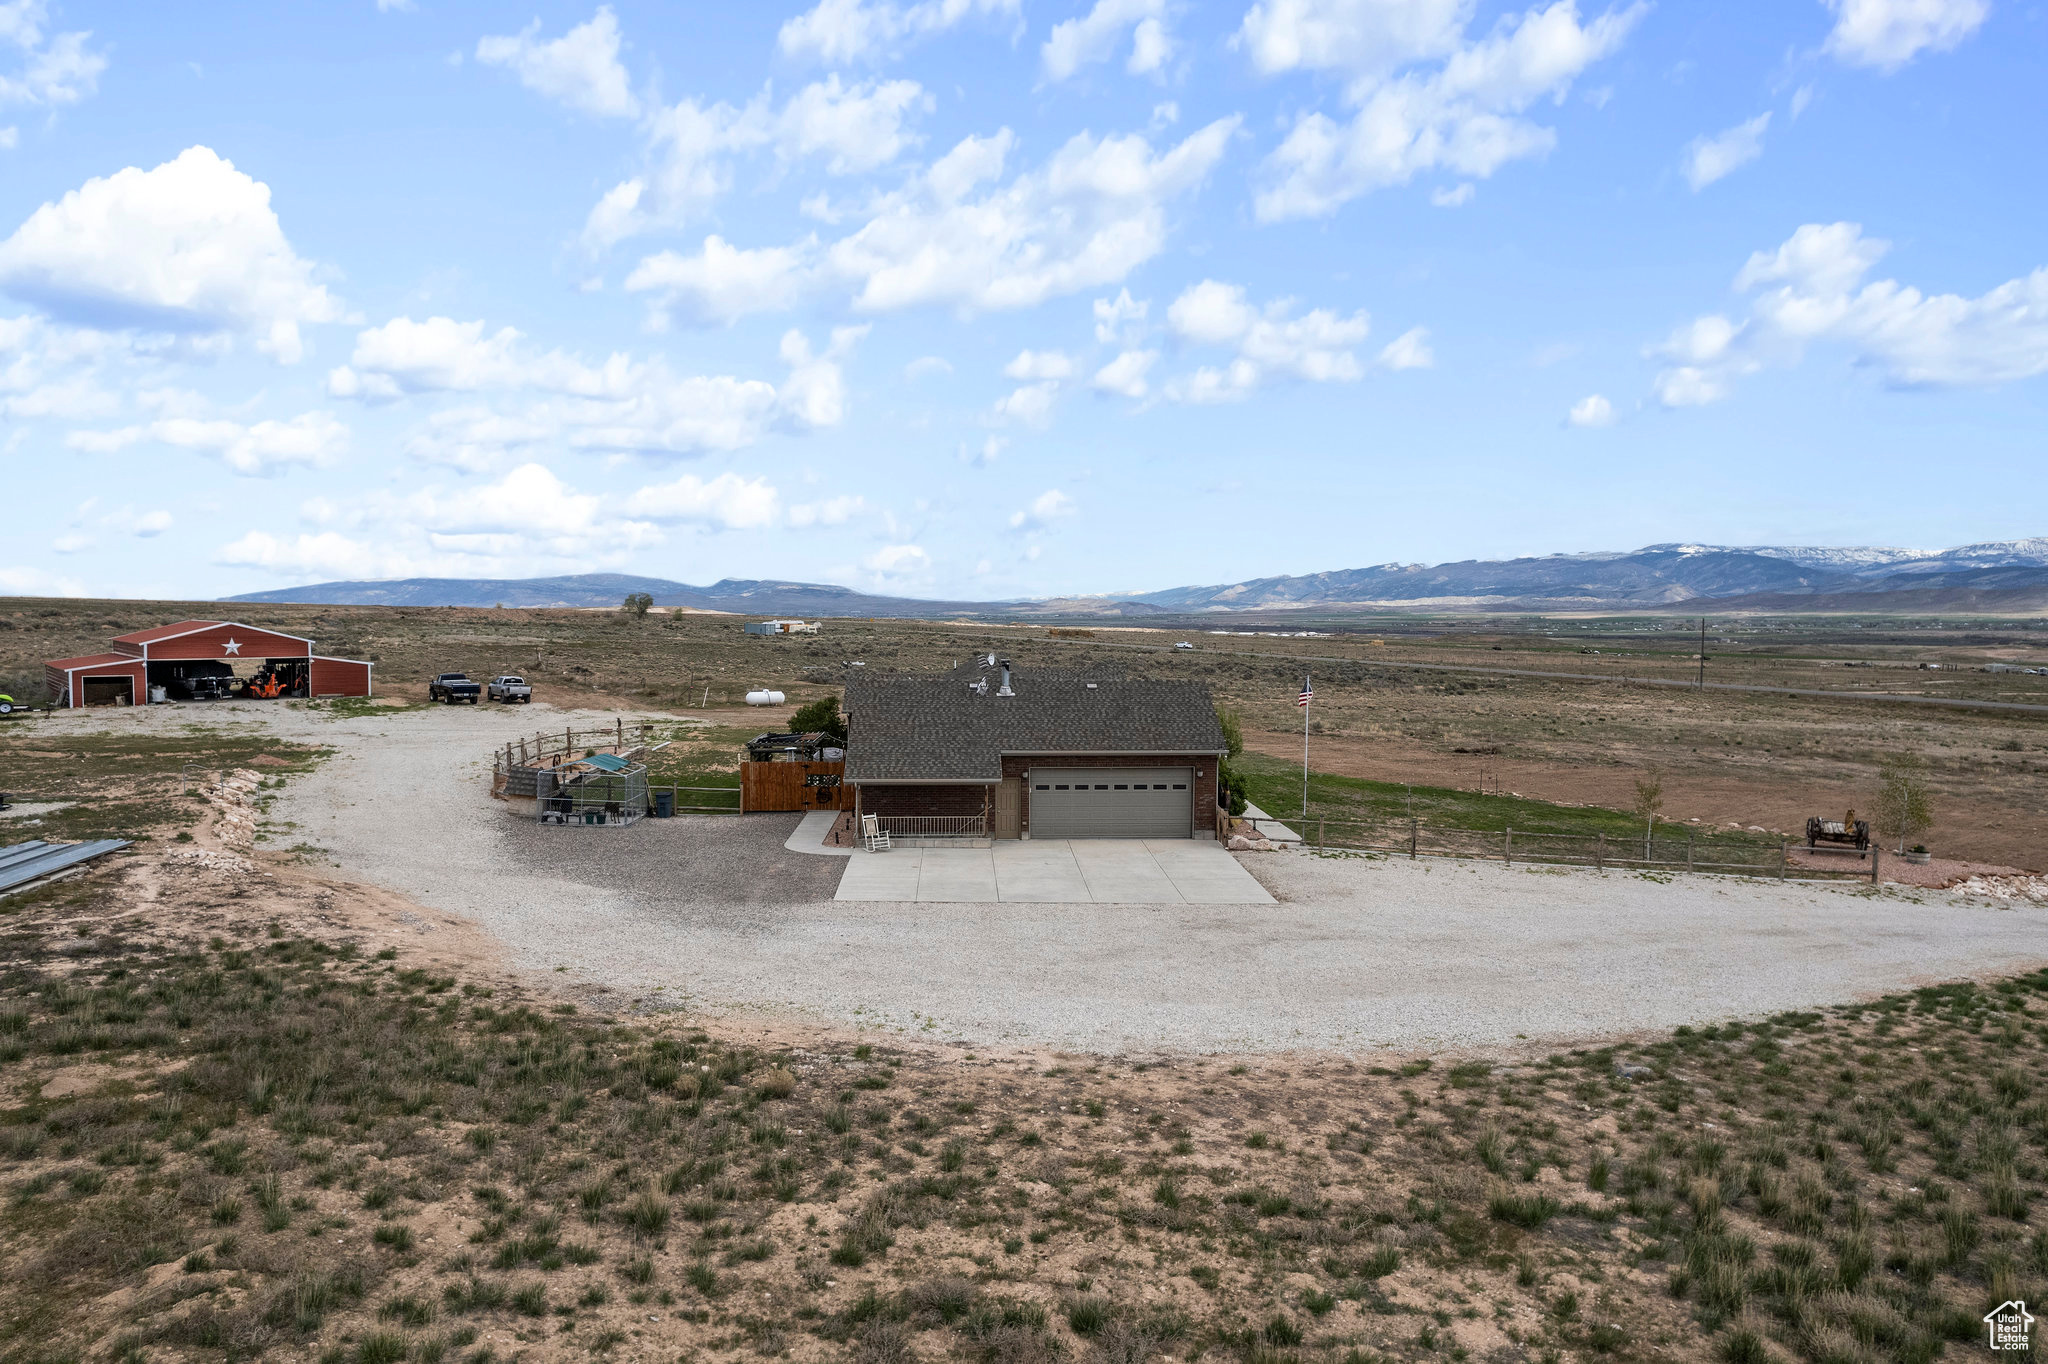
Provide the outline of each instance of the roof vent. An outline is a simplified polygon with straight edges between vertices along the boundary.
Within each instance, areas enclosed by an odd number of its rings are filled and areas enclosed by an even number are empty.
[[[1084,684],[1087,689],[1097,689],[1097,683],[1093,682],[1087,682]]]
[[[1010,662],[1003,658],[1000,662],[1001,672],[1001,681],[997,696],[1002,697],[1014,697],[1016,693],[1012,690]]]

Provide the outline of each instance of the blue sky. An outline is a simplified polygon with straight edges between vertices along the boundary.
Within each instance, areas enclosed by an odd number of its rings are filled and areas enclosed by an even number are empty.
[[[331,4],[176,7],[0,0],[0,467],[17,510],[0,545],[0,592],[206,596],[342,577],[513,576],[614,569],[685,579],[791,577],[907,594],[981,597],[1131,590],[1375,564],[1700,542],[1941,546],[2044,532],[2048,281],[2042,141],[2048,10],[2013,0],[1811,0],[1713,5],[1455,0],[1089,0],[826,0],[813,6]]]

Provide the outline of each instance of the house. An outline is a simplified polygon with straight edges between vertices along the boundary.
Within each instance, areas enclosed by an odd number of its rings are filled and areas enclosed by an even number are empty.
[[[744,633],[763,636],[793,634],[816,634],[820,632],[821,622],[808,622],[792,619],[778,619],[759,622],[748,622],[743,625]]]
[[[1206,684],[1126,678],[1112,668],[1079,671],[1013,670],[1007,661],[987,656],[944,674],[850,676],[843,701],[849,729],[845,775],[856,814],[876,814],[892,832],[905,835],[1024,837],[1215,838],[1218,765],[1228,750]]]

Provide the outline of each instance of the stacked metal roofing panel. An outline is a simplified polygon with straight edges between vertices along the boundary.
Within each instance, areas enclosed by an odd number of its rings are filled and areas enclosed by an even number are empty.
[[[23,885],[129,845],[129,840],[108,839],[72,844],[54,844],[36,840],[0,848],[0,892]]]

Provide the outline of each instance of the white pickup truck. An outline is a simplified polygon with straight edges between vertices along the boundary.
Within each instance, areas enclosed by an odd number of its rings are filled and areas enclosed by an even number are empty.
[[[487,696],[494,701],[504,703],[530,703],[532,698],[531,687],[519,676],[507,675],[492,679],[487,686]]]

